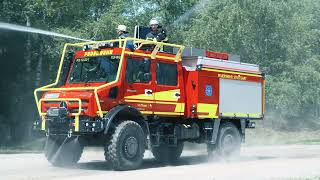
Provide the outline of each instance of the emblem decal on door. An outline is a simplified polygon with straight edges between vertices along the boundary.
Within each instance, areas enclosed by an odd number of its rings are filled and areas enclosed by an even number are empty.
[[[148,96],[152,96],[152,90],[150,89],[145,89],[145,95]]]
[[[212,96],[212,86],[210,85],[206,85],[205,88],[205,92],[206,96]]]

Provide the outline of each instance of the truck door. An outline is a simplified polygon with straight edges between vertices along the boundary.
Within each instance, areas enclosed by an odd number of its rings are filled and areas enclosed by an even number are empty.
[[[124,95],[124,99],[126,103],[136,108],[144,114],[153,114],[152,110],[154,101],[154,83],[152,82],[151,69],[151,60],[149,59],[139,57],[127,58],[125,79],[124,88],[125,86]]]
[[[181,64],[177,64],[176,62],[168,61],[161,61],[157,60],[155,64],[156,77],[155,86],[155,94],[154,92],[155,104],[153,109],[155,114],[160,115],[184,115],[184,92],[181,91],[181,88],[183,85],[182,69]]]

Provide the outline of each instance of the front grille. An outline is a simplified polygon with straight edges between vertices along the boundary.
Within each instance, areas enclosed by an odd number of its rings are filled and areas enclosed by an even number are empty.
[[[61,102],[65,102],[63,101],[45,101],[44,104],[44,110],[42,111],[47,111],[47,115],[49,110],[54,108],[58,109],[59,108],[66,107],[70,113],[78,113],[79,102],[77,101],[67,101],[66,106],[61,106]],[[83,100],[82,98],[81,102],[82,112],[86,111],[88,109],[89,101],[90,100]],[[52,113],[55,113],[54,110],[52,110]]]
[[[70,129],[71,125],[71,121],[72,119],[68,117],[68,112],[66,108],[50,108],[47,112],[47,116],[46,118],[48,125],[47,127],[49,128],[51,132],[66,132]]]

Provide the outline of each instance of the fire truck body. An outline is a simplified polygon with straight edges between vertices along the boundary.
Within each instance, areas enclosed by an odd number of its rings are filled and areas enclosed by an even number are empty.
[[[238,57],[226,54],[193,49],[184,50],[183,46],[144,40],[127,38],[129,39],[87,43],[67,44],[64,49],[55,83],[35,90],[35,96],[40,117],[40,121],[35,121],[34,128],[43,130],[47,136],[45,155],[52,164],[57,165],[74,163],[79,160],[84,145],[104,145],[106,160],[117,170],[135,169],[140,166],[145,148],[149,148],[157,160],[163,163],[175,162],[181,155],[184,142],[206,143],[209,155],[215,152],[222,156],[232,155],[239,152],[240,142],[245,138],[245,129],[255,126],[251,120],[263,119],[264,113],[264,78],[257,65],[241,63]],[[134,41],[137,47],[135,51],[125,48],[126,41]],[[160,52],[160,48],[166,46],[174,48],[172,53]],[[67,47],[85,48],[66,55]],[[76,146],[69,146],[74,139],[78,142]],[[43,92],[42,97],[38,99],[39,92]]]
[[[187,117],[192,117],[197,114],[196,118],[237,118],[260,119],[263,117],[263,99],[264,95],[263,88],[264,80],[258,66],[251,64],[242,63],[230,60],[226,60],[199,56],[193,56],[189,57],[184,57],[182,61],[187,72],[186,89],[186,94],[191,94],[187,100],[187,105],[186,109],[194,109],[197,113],[188,112]]]

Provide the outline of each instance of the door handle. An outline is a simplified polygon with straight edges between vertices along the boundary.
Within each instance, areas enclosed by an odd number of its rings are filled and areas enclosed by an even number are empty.
[[[145,89],[145,95],[149,95],[149,96],[153,94],[152,90],[148,89]]]
[[[176,92],[175,95],[175,97],[180,97],[180,93]]]

